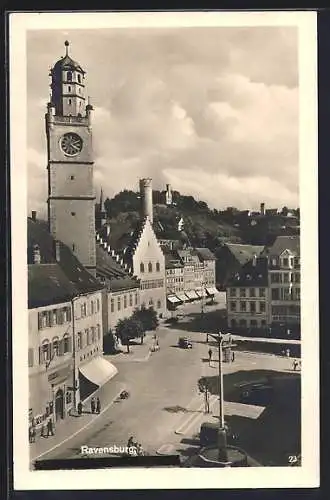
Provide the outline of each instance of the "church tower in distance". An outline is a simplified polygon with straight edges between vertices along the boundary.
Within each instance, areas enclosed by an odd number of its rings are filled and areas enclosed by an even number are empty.
[[[91,116],[93,108],[89,101],[86,105],[85,88],[85,72],[78,63],[71,59],[68,53],[69,42],[65,41],[66,55],[59,60],[50,71],[51,83],[51,97],[45,117],[46,121],[47,148],[48,158],[48,218],[49,230],[53,237],[67,245],[82,264],[95,276],[96,272],[95,221],[95,195],[93,185],[93,162]]]

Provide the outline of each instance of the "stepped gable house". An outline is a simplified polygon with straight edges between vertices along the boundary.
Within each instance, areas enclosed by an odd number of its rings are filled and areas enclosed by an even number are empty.
[[[140,179],[141,210],[140,218],[136,224],[129,222],[119,227],[112,228],[110,224],[102,228],[97,234],[97,238],[112,257],[133,277],[140,283],[140,306],[153,307],[158,314],[162,316],[166,313],[166,305],[165,258],[153,228],[152,179]]]

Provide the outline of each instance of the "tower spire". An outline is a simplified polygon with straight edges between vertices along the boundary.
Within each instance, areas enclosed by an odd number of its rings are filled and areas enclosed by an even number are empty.
[[[69,42],[67,39],[64,44],[66,48],[66,56],[68,56],[68,52]]]
[[[100,199],[100,212],[104,212],[104,208],[103,195],[103,189],[101,186]]]

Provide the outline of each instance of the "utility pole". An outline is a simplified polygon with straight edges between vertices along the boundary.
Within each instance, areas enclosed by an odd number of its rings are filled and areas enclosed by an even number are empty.
[[[76,366],[76,348],[75,327],[75,318],[74,303],[74,299],[73,297],[71,301],[72,309],[72,341],[73,363],[73,402],[74,410],[78,409],[77,408],[77,394]]]

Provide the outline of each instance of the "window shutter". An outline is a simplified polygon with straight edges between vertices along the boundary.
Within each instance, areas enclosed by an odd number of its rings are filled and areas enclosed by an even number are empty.
[[[42,364],[42,349],[43,348],[39,347],[39,365]]]
[[[62,338],[59,342],[59,356],[63,356],[64,352],[64,342]]]
[[[69,323],[72,319],[71,310],[71,307],[68,307],[67,310],[67,316]]]
[[[54,352],[53,345],[51,341],[48,345],[48,351],[49,361],[52,360]]]
[[[68,342],[68,352],[72,352],[72,338],[70,337],[67,338]]]

